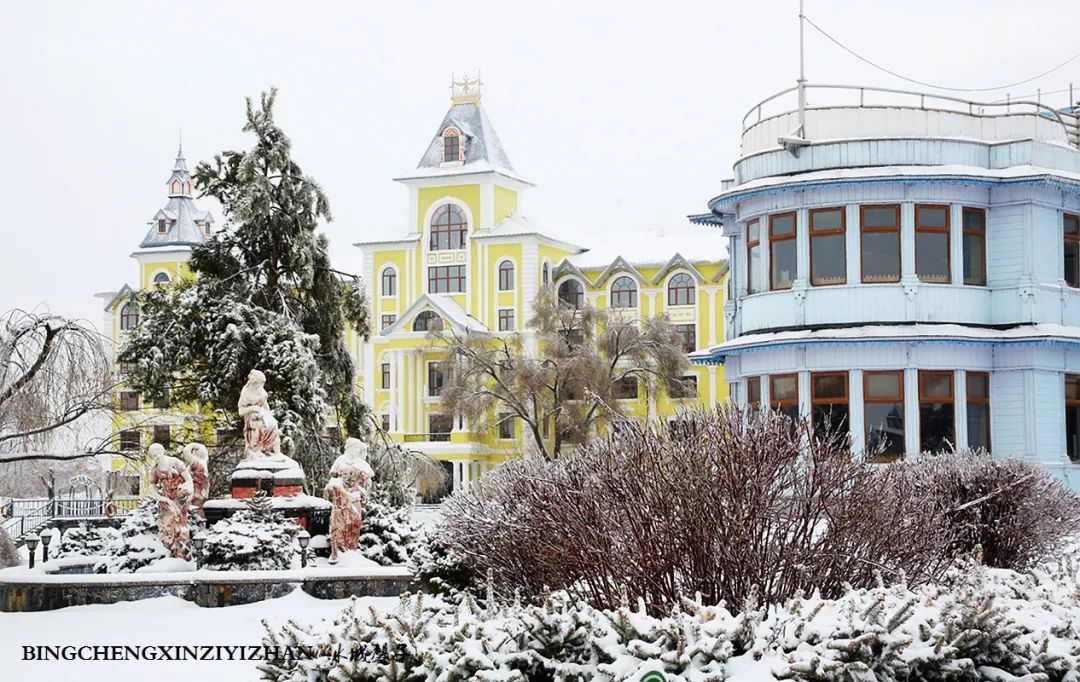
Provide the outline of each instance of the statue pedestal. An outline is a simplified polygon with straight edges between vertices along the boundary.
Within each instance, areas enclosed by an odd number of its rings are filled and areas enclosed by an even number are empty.
[[[251,458],[240,461],[231,475],[231,496],[235,499],[247,499],[253,496],[257,491],[262,490],[272,497],[285,497],[301,494],[306,476],[299,464],[290,458],[275,459],[267,458]]]
[[[231,475],[231,499],[208,500],[204,505],[207,522],[211,524],[244,508],[246,501],[262,490],[270,496],[271,506],[288,518],[294,518],[299,525],[313,535],[328,534],[331,503],[324,499],[302,493],[306,476],[299,464],[291,458],[280,456],[247,458],[239,462]]]

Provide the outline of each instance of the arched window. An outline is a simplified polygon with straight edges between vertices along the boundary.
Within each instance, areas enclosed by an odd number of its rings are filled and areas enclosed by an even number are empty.
[[[501,291],[509,291],[514,289],[515,271],[513,262],[508,261],[502,261],[498,268],[498,289]]]
[[[153,284],[158,285],[168,285],[171,280],[170,276],[165,272],[159,272],[154,275],[153,280]]]
[[[693,305],[695,302],[695,297],[696,291],[694,282],[688,273],[678,273],[669,280],[668,287],[668,306]]]
[[[621,276],[614,281],[611,290],[611,308],[632,308],[637,307],[637,290],[636,283],[628,276]]]
[[[424,332],[441,327],[441,320],[435,311],[425,310],[417,315],[413,323],[412,331],[420,331]]]
[[[580,282],[576,280],[570,279],[561,283],[558,289],[558,297],[559,301],[575,308],[581,307],[584,303],[584,290]]]
[[[436,211],[431,220],[430,250],[454,250],[464,248],[467,224],[462,210],[453,204],[445,204]]]
[[[381,276],[381,296],[396,296],[396,269],[389,267],[384,269]]]
[[[549,264],[545,262],[542,268],[542,285],[547,285],[550,281],[550,273]]]
[[[460,133],[457,128],[450,126],[443,131],[443,162],[456,162],[462,160],[461,149]]]
[[[180,194],[181,190],[181,184],[178,180],[174,180],[171,185],[171,190],[172,194]]]
[[[139,324],[139,310],[136,304],[132,302],[128,302],[121,308],[120,317],[120,328],[123,330],[132,330]]]

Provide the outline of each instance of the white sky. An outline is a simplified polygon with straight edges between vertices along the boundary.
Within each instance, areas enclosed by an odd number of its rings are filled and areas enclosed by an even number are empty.
[[[45,306],[99,323],[101,314],[95,294],[136,280],[137,266],[130,257],[164,198],[180,125],[189,166],[226,148],[247,148],[251,138],[242,134],[243,98],[275,84],[279,89],[278,121],[292,138],[297,161],[326,188],[335,218],[327,227],[337,267],[359,273],[359,252],[351,243],[406,232],[407,191],[389,178],[415,166],[448,107],[450,73],[483,70],[483,102],[518,172],[539,185],[525,196],[523,212],[538,222],[573,227],[579,243],[638,229],[690,230],[683,216],[701,211],[737,158],[740,118],[759,100],[792,84],[797,75],[797,0],[644,3],[614,2],[251,2],[14,2],[6,4],[0,28],[0,201],[4,212],[0,253],[0,308]],[[1080,7],[1074,0],[914,0],[910,2],[807,0],[806,15],[854,49],[894,70],[947,85],[981,87],[1019,80],[1056,65],[1076,52]],[[907,87],[859,62],[807,28],[807,74],[809,81]],[[1080,60],[1050,76],[1012,91],[1015,96],[1080,84]],[[1053,95],[1050,102],[1063,107],[1067,95]],[[220,209],[203,199],[220,222]]]

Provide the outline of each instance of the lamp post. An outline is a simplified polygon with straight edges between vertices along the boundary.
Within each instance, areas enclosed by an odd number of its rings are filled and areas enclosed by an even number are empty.
[[[194,556],[197,570],[200,568],[203,560],[203,550],[206,540],[205,535],[201,533],[197,533],[192,539],[192,544],[194,548]]]
[[[40,538],[34,533],[30,533],[25,538],[25,543],[29,551],[29,568],[34,568],[35,564],[36,548]]]
[[[297,537],[300,546],[301,562],[302,568],[307,566],[307,550],[310,540],[310,533],[305,529],[301,529]]]
[[[50,531],[47,528],[40,537],[41,542],[42,546],[42,562],[48,561],[49,558],[48,553],[48,548],[50,541],[51,543],[52,535]]]

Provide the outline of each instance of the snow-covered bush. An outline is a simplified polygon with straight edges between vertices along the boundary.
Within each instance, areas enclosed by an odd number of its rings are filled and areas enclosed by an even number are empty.
[[[59,547],[51,556],[55,558],[82,557],[89,557],[102,555],[111,540],[119,535],[119,530],[106,526],[89,526],[84,524],[71,528],[64,532]]]
[[[946,511],[959,553],[969,553],[980,547],[985,565],[994,567],[1017,569],[1026,568],[1052,555],[1064,540],[1080,530],[1080,499],[1039,466],[1022,460],[993,458],[986,453],[969,453],[922,456],[896,465],[897,473],[909,478],[921,499],[934,498],[934,505]]]
[[[365,557],[383,565],[406,564],[415,551],[420,539],[418,530],[411,520],[412,505],[394,506],[381,496],[372,495],[366,500],[362,523],[362,531],[358,541],[358,548]]]
[[[632,599],[643,598],[652,612],[664,612],[683,595],[700,592],[709,602],[742,603],[756,584],[764,601],[772,604],[814,587],[830,598],[841,595],[846,583],[869,587],[875,567],[908,574],[916,583],[942,574],[951,563],[946,524],[934,507],[912,493],[912,481],[870,468],[850,456],[849,442],[832,434],[816,435],[810,425],[767,412],[756,418],[734,409],[685,413],[674,423],[646,428],[623,428],[559,459],[527,458],[502,464],[467,491],[454,494],[443,503],[443,519],[437,530],[445,543],[466,558],[476,576],[493,569],[497,584],[533,600],[549,588],[567,590],[601,608],[618,604],[620,586],[626,586]]]
[[[0,529],[0,568],[6,568],[16,566],[20,564],[20,559],[14,543],[8,534],[2,529]]]
[[[300,529],[296,523],[272,508],[270,499],[262,490],[247,502],[245,508],[228,517],[217,522],[205,532],[202,565],[206,568],[214,570],[269,570],[290,568],[297,552],[294,542]]]
[[[158,502],[152,499],[146,499],[141,502],[139,506],[126,515],[117,534],[109,538],[104,547],[103,558],[95,566],[95,573],[130,573],[159,560],[169,557],[169,553],[158,537],[156,524],[157,520]]]
[[[1028,575],[975,565],[955,575],[953,584],[913,587],[901,582],[845,591],[837,600],[799,594],[773,606],[761,605],[752,594],[737,611],[684,598],[666,616],[652,616],[642,602],[631,608],[627,599],[612,609],[596,609],[562,591],[549,595],[538,605],[493,601],[483,609],[468,595],[458,605],[405,596],[395,614],[383,614],[351,604],[332,623],[289,623],[279,630],[267,629],[266,646],[306,648],[315,657],[280,658],[262,665],[264,679],[276,682],[305,682],[311,679],[358,680],[640,680],[647,671],[661,671],[670,682],[741,679],[858,680],[1060,680],[1074,682],[1080,677],[1080,598],[1077,565],[1068,560]]]
[[[422,533],[416,548],[409,561],[409,570],[425,591],[438,594],[441,599],[458,604],[463,599],[465,591],[471,593],[474,597],[479,595],[483,584],[469,567],[468,562],[456,549],[447,544],[443,535],[430,529]]]

